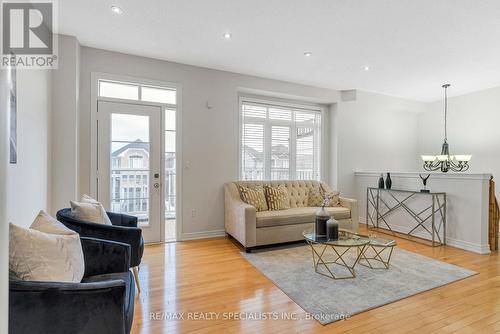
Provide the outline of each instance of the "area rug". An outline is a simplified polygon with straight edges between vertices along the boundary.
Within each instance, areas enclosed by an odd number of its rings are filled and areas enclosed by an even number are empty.
[[[477,274],[473,271],[426,257],[395,247],[388,270],[379,269],[375,270],[359,265],[355,266],[356,278],[351,279],[335,280],[316,273],[313,268],[311,251],[308,245],[301,245],[242,254],[245,258],[302,308],[310,316],[324,325],[338,320],[347,318],[355,314],[377,307]]]

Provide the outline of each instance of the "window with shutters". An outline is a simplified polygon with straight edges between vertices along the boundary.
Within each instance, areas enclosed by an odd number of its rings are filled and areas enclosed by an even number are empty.
[[[258,101],[251,99],[243,99],[241,105],[241,164],[240,177],[244,180],[306,180],[311,179],[320,180],[321,162],[321,111],[319,107],[281,105],[275,102]]]

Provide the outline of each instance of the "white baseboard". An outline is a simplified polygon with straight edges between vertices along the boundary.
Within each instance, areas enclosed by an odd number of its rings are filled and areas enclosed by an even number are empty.
[[[488,254],[491,252],[490,249],[489,244],[482,245],[452,238],[451,238],[447,236],[446,239],[446,245],[453,247],[480,254]],[[366,219],[363,217],[359,217],[359,223],[361,224],[365,224],[366,226]],[[394,225],[396,232],[398,227],[399,226],[395,225]]]
[[[225,230],[212,230],[214,231],[193,232],[185,233],[181,233],[180,241],[192,240],[203,239],[220,237],[224,237],[226,235]]]
[[[476,253],[483,254],[488,254],[491,252],[490,249],[489,244],[484,245],[472,243],[448,237],[446,239],[446,243],[447,245]]]

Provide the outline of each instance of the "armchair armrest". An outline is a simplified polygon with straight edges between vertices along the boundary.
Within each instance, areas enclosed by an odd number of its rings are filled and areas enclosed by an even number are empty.
[[[236,239],[245,247],[251,247],[256,246],[256,208],[253,206],[246,203],[241,200],[239,192],[235,183],[231,182],[224,185],[225,199],[225,231]]]
[[[20,281],[11,281],[9,297],[9,333],[50,333],[54,334],[73,333],[100,333],[104,330],[109,333],[125,333],[125,316],[124,311],[126,282],[119,279],[102,282],[80,283],[38,282]]]
[[[80,236],[114,241],[129,244],[131,253],[130,258],[131,266],[139,266],[142,257],[144,246],[144,242],[142,236],[142,230],[137,227],[131,227],[116,225],[111,225],[99,224],[86,221],[77,220],[71,216],[71,209],[62,209],[57,214],[57,219],[63,223],[67,227],[75,231],[80,234]],[[120,218],[120,224],[123,221],[128,220],[128,218],[121,218],[114,217],[115,220]]]
[[[356,199],[352,199],[348,198],[340,197],[340,205],[343,207],[349,208],[351,212],[351,217],[352,231],[356,233],[358,232],[359,228],[359,219],[358,202]]]
[[[91,276],[109,273],[126,272],[130,269],[130,247],[128,244],[111,241],[85,237],[80,237],[85,263],[85,276]]]
[[[107,212],[108,217],[110,218],[111,222],[114,226],[133,227],[137,228],[138,224],[138,218],[134,216],[124,214],[120,214],[111,212]]]

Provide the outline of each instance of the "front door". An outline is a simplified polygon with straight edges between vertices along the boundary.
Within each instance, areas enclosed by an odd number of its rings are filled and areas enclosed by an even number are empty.
[[[161,139],[161,116],[162,108],[158,106],[116,102],[98,101],[98,180],[97,193],[98,199],[109,211],[137,216],[142,229],[145,242],[162,242],[161,233],[161,182],[163,174],[161,170]]]

